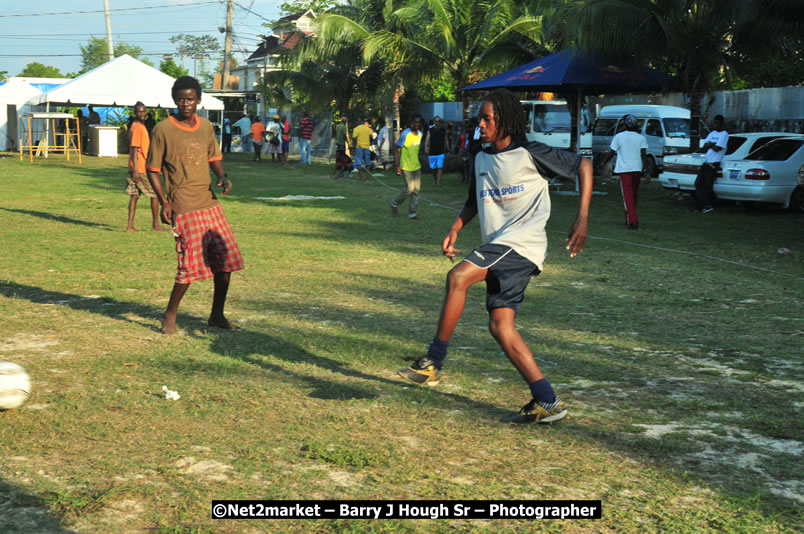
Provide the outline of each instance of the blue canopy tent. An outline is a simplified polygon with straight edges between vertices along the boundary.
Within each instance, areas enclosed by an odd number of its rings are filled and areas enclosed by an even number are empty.
[[[613,64],[598,56],[575,49],[566,49],[536,60],[461,89],[461,91],[475,91],[502,88],[513,90],[534,90],[573,94],[575,98],[574,106],[570,107],[573,115],[574,143],[575,149],[579,151],[581,134],[580,127],[580,111],[583,95],[611,94],[661,90],[668,87],[673,77],[651,68],[639,65],[627,67]]]

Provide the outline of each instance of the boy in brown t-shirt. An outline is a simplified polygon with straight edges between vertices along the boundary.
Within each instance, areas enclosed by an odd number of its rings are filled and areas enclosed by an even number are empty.
[[[163,222],[172,224],[178,255],[178,273],[164,317],[163,333],[177,334],[176,317],[179,305],[190,284],[196,280],[214,277],[214,295],[208,325],[231,330],[238,329],[224,316],[224,307],[230,281],[231,272],[243,269],[243,259],[226,218],[212,190],[209,172],[210,166],[218,178],[217,185],[223,188],[223,196],[230,193],[232,185],[222,166],[222,156],[211,123],[206,119],[196,115],[196,109],[201,100],[201,86],[194,77],[184,76],[176,80],[172,89],[172,97],[178,108],[178,114],[162,121],[154,127],[147,164],[148,177],[162,207],[161,214]],[[165,191],[159,176],[160,171],[165,175]]]

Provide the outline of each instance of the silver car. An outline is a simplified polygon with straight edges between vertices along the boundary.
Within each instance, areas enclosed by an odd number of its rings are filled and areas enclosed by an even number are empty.
[[[804,185],[799,183],[799,170],[804,163],[804,136],[781,138],[774,140],[748,155],[745,159],[728,161],[723,166],[723,176],[714,183],[714,192],[717,197],[723,199],[779,204],[794,211],[804,213]]]
[[[695,191],[695,180],[700,167],[705,161],[705,150],[700,150],[691,154],[665,156],[663,170],[658,179],[660,183],[664,188],[691,191]],[[723,161],[722,166],[728,161],[742,159],[758,148],[777,138],[788,136],[797,136],[801,134],[778,132],[751,132],[730,134]]]

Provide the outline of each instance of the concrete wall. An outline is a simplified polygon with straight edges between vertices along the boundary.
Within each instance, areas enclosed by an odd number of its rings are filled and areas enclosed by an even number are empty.
[[[463,118],[463,104],[460,102],[430,102],[419,104],[418,112],[420,113],[426,122],[436,116],[440,116],[445,121],[452,121],[461,125]]]
[[[735,91],[718,91],[705,96],[702,105],[702,116],[710,118],[718,113],[725,117],[727,130],[731,132],[776,131],[804,133],[804,86],[751,89]],[[596,113],[602,106],[617,104],[658,104],[688,107],[689,99],[682,93],[647,95],[623,95],[589,98],[590,106]]]

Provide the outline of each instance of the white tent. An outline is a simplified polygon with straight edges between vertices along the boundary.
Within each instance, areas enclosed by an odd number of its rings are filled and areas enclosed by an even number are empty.
[[[19,114],[30,110],[29,100],[40,94],[40,90],[20,79],[12,78],[0,87],[0,150],[14,150],[18,145],[17,118]]]
[[[128,55],[122,55],[84,74],[61,86],[41,94],[31,100],[32,104],[82,105],[89,104],[103,106],[133,106],[137,101],[141,101],[148,107],[175,108],[171,93],[171,89],[175,81],[172,77]],[[208,95],[203,95],[198,109],[215,110],[223,110],[224,106],[223,101]]]

